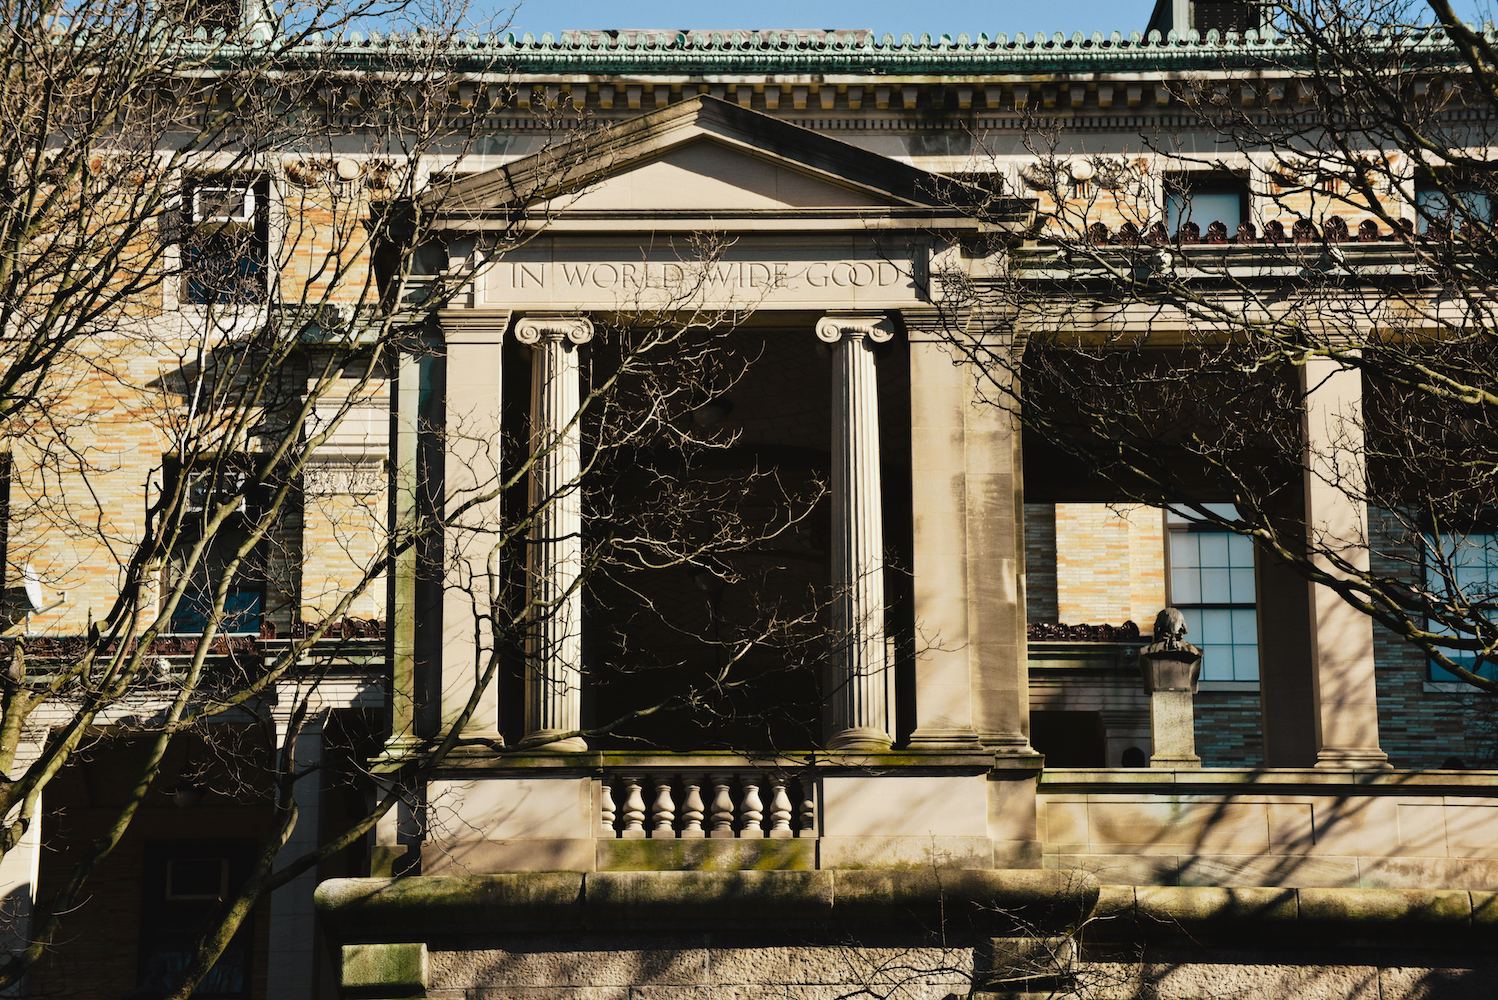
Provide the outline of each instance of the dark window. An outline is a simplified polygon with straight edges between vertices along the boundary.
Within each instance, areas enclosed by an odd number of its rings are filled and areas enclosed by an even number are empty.
[[[1178,236],[1186,226],[1195,226],[1198,234],[1205,234],[1214,222],[1221,222],[1229,236],[1236,233],[1240,224],[1248,220],[1248,188],[1245,179],[1233,175],[1213,174],[1179,174],[1165,178],[1165,203],[1167,232]]]
[[[232,561],[248,541],[252,524],[262,516],[268,490],[251,480],[248,459],[206,462],[187,470],[183,534],[167,563],[166,587],[173,589],[186,576],[187,584],[171,616],[170,631],[190,634],[204,632],[213,618],[215,592],[227,574]],[[266,593],[263,542],[246,555],[235,570],[223,604],[223,614],[217,630],[229,633],[259,633],[265,611]],[[195,565],[187,565],[215,510],[226,502],[234,507],[230,517],[217,527]]]
[[[1036,750],[1045,755],[1047,765],[1054,767],[1106,767],[1106,729],[1100,712],[1037,710],[1031,713],[1031,743]]]
[[[242,884],[248,873],[253,844],[202,842],[161,842],[148,845],[144,857],[138,997],[164,996],[173,988],[195,953],[199,936],[208,928],[215,913],[227,896]],[[238,1000],[250,996],[252,923],[248,920],[192,996],[204,1000]]]
[[[183,209],[185,216],[181,249],[184,302],[196,305],[229,305],[262,303],[265,299],[269,249],[269,184],[267,178],[238,175],[221,175],[195,178],[185,185]]]

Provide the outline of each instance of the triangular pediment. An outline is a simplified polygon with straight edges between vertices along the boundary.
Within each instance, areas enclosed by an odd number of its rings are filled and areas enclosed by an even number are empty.
[[[500,168],[466,177],[423,198],[423,207],[452,222],[530,214],[556,221],[560,217],[714,218],[789,215],[800,212],[856,216],[901,213],[959,215],[956,182],[764,114],[709,97],[698,97],[580,136]]]

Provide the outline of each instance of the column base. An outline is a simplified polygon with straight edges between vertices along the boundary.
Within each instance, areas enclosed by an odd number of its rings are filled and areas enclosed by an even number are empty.
[[[588,751],[588,745],[583,737],[575,735],[563,736],[564,731],[541,731],[527,735],[519,748],[529,752],[552,753],[579,753]]]
[[[1040,756],[1039,752],[1032,747],[1027,736],[1022,733],[990,733],[979,733],[979,740],[984,747],[1006,757]]]
[[[909,743],[912,749],[943,749],[966,750],[980,748],[982,744],[975,730],[960,728],[925,728],[916,730],[909,736]]]
[[[1315,767],[1330,769],[1361,770],[1387,770],[1392,768],[1386,753],[1377,747],[1359,747],[1343,748],[1328,747],[1318,750]]]
[[[864,727],[843,730],[832,737],[827,744],[829,750],[871,751],[886,751],[891,748],[893,741],[891,736],[882,730]]]

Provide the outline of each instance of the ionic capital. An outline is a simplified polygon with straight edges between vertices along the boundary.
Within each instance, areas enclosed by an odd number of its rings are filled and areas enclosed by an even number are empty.
[[[894,323],[885,313],[828,313],[816,323],[816,334],[820,340],[829,344],[835,344],[845,339],[850,341],[865,340],[874,343],[887,343],[894,335]]]
[[[586,317],[580,316],[539,315],[522,317],[515,325],[515,338],[521,343],[532,347],[543,341],[556,342],[565,341],[575,345],[587,344],[592,338],[594,333],[593,323]]]

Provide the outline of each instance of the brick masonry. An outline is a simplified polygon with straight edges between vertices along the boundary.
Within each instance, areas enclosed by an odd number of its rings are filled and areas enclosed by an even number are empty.
[[[1128,614],[1146,630],[1163,599],[1165,558],[1162,533],[1147,526],[1158,521],[1106,504],[1027,504],[1025,530],[1029,618],[1034,621],[1061,621],[1071,624],[1119,623]],[[1374,637],[1382,745],[1396,767],[1434,768],[1455,758],[1468,767],[1491,766],[1498,761],[1498,704],[1483,694],[1429,684],[1427,663],[1422,651],[1376,624]],[[1197,747],[1205,766],[1255,766],[1263,761],[1259,690],[1214,688],[1209,685],[1197,696]],[[1375,513],[1369,522],[1374,571],[1394,575],[1417,572],[1413,548],[1395,518]]]

